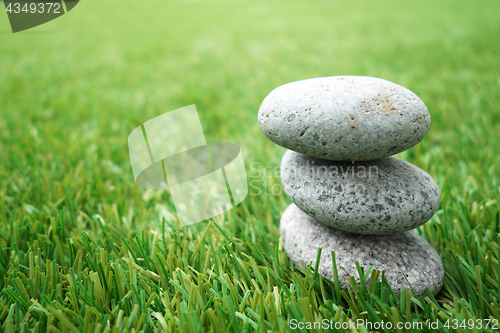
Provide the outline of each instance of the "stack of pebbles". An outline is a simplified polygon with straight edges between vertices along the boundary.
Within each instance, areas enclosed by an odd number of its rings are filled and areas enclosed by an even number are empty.
[[[280,230],[285,250],[296,266],[315,264],[318,248],[322,248],[318,273],[334,280],[331,251],[335,251],[340,286],[345,289],[351,276],[359,280],[355,262],[362,267],[384,271],[390,285],[398,295],[401,287],[409,291],[411,287],[417,296],[425,295],[427,287],[435,295],[443,285],[444,271],[440,257],[427,241],[410,230],[419,227],[431,218],[438,208],[440,197],[439,189],[431,176],[416,166],[392,156],[413,147],[423,139],[431,124],[430,114],[422,100],[406,88],[385,80],[368,77],[341,76],[310,79],[286,84],[275,89],[264,100],[259,111],[258,120],[263,133],[275,143],[288,149],[281,162],[281,177],[285,192],[293,202],[281,216]]]

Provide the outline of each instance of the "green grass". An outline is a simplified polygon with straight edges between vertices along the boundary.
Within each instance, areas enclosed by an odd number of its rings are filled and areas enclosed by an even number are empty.
[[[85,0],[61,19],[22,33],[10,34],[6,15],[0,13],[0,332],[153,332],[195,332],[286,331],[289,321],[358,320],[425,323],[439,321],[440,331],[480,332],[486,329],[444,328],[446,320],[500,319],[500,93],[500,31],[500,2],[439,2],[333,1],[268,3],[263,1],[107,1]],[[259,104],[272,89],[284,83],[312,77],[349,74],[380,77],[406,86],[424,100],[432,115],[432,126],[426,138],[417,146],[398,156],[431,173],[442,191],[440,210],[419,231],[441,255],[446,273],[444,288],[437,296],[416,297],[404,292],[400,298],[386,292],[384,279],[341,293],[335,284],[315,274],[315,268],[295,269],[282,248],[278,229],[280,214],[290,202],[283,193],[254,195],[280,181],[273,173],[259,174],[267,166],[277,167],[284,151],[261,135],[256,119]],[[242,146],[249,182],[254,181],[247,199],[235,209],[212,220],[180,229],[168,191],[141,190],[134,184],[127,148],[127,136],[135,127],[158,114],[196,103],[208,141],[231,141]]]

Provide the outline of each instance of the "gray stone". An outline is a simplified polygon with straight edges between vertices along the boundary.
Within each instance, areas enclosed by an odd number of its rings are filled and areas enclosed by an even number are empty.
[[[289,83],[274,89],[263,101],[258,114],[258,122],[264,134],[275,143],[291,150],[315,157],[331,160],[353,160],[358,161],[378,159],[396,154],[412,147],[422,140],[428,131],[431,123],[430,114],[422,100],[411,91],[397,84],[379,78],[352,76],[338,76],[311,79]]]
[[[285,192],[298,207],[313,217],[326,224],[345,231],[367,234],[390,234],[402,232],[418,227],[430,219],[437,210],[440,200],[440,192],[432,177],[416,166],[395,157],[388,157],[374,161],[354,162],[329,161],[311,157],[288,150],[284,155],[281,164],[281,179]]]
[[[444,270],[440,257],[427,241],[412,231],[391,235],[365,235],[350,233],[333,228],[323,224],[306,214],[292,203],[283,213],[280,224],[280,230],[285,251],[296,266],[302,267],[302,263],[307,266],[311,261],[314,268],[317,255],[318,248],[322,248],[321,257],[319,267],[319,273],[332,280],[334,279],[331,255],[331,251],[335,251],[340,285],[343,289],[347,289],[349,276],[354,276],[359,284],[359,278],[355,264],[358,260],[359,266],[367,268],[371,266],[376,270],[384,271],[388,281],[394,291],[399,295],[401,286],[409,291],[408,281],[418,297],[426,294],[425,288],[428,287],[435,296],[443,286]]]

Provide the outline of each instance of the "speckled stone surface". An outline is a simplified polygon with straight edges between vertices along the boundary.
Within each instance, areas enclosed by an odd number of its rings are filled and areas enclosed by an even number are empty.
[[[275,143],[294,151],[318,158],[333,160],[353,160],[358,161],[371,160],[393,155],[411,148],[423,139],[429,129],[431,122],[429,111],[421,99],[411,91],[397,84],[379,78],[352,76],[331,77],[317,78],[288,83],[275,89],[265,98],[260,107],[258,115],[258,122],[264,134]]]
[[[384,271],[388,281],[392,288],[398,295],[401,286],[409,290],[408,280],[418,297],[426,294],[425,288],[428,287],[433,294],[437,294],[443,285],[444,271],[441,259],[437,253],[426,240],[412,231],[398,234],[384,236],[376,235],[364,235],[345,232],[322,224],[302,211],[292,203],[283,213],[280,224],[280,229],[284,248],[291,260],[300,268],[302,262],[307,266],[312,260],[314,268],[318,248],[323,248],[318,272],[328,278],[334,280],[331,256],[331,251],[335,251],[339,277],[339,283],[342,288],[347,288],[349,276],[354,276],[360,282],[355,264],[357,260],[361,267],[367,268],[372,265],[374,269]]]
[[[346,231],[367,234],[390,234],[402,232],[418,227],[430,219],[437,210],[440,200],[440,192],[432,177],[416,166],[395,157],[387,157],[379,160],[359,162],[343,162],[318,159],[288,150],[284,155],[281,164],[281,179],[285,192],[298,207],[321,222]]]

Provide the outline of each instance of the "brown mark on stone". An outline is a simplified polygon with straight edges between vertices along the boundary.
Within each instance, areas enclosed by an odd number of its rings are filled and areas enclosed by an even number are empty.
[[[383,112],[381,114],[388,115],[392,114],[396,112],[397,108],[389,102],[389,97],[393,96],[382,97],[380,94],[376,94],[371,100],[368,100],[368,103],[375,106],[375,108]]]
[[[349,115],[349,119],[348,121],[350,130],[355,130],[357,127],[357,125],[354,121],[355,119],[353,115]]]
[[[361,103],[360,107],[362,112],[365,113],[369,113],[369,109],[366,106],[366,101],[363,100]]]
[[[384,112],[385,110],[386,115],[389,115],[395,112],[396,111],[396,107],[393,106],[387,102],[382,102],[380,106],[381,107]]]

